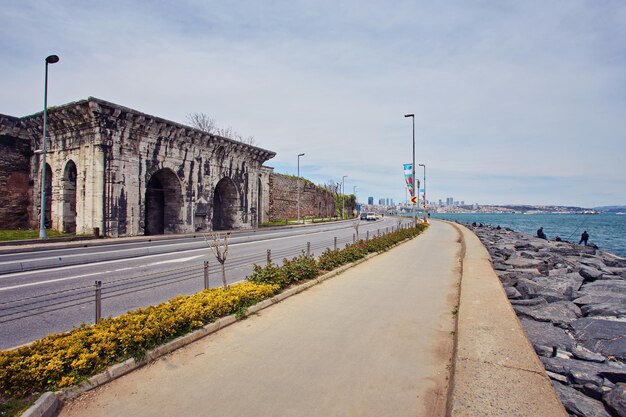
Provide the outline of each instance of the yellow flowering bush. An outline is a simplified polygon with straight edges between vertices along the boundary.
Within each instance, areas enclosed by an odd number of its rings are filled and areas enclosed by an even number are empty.
[[[222,317],[275,295],[280,290],[277,285],[246,282],[226,289],[211,289],[189,296],[179,296],[159,305],[136,310],[121,316],[102,320],[97,325],[83,325],[67,333],[50,335],[22,348],[0,352],[0,391],[5,395],[16,398],[35,392],[66,387],[86,379],[114,364],[132,357],[140,357],[148,350]]]

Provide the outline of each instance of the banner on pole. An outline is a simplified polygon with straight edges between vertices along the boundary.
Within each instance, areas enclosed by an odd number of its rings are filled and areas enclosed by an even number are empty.
[[[414,194],[414,187],[413,174],[412,169],[413,171],[413,166],[410,162],[409,164],[403,164],[404,170],[404,175],[406,183],[406,185],[410,195],[413,196]]]

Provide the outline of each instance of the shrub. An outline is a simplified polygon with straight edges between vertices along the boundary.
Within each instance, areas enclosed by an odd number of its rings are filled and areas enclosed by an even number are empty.
[[[21,397],[29,393],[66,387],[81,381],[103,370],[109,366],[132,357],[142,357],[145,351],[202,326],[218,318],[235,312],[276,294],[280,288],[276,285],[249,283],[232,286],[228,289],[211,289],[189,296],[180,296],[159,305],[133,311],[119,317],[104,319],[94,326],[83,325],[67,333],[50,335],[27,346],[13,350],[0,352],[0,392],[11,397]]]
[[[316,259],[312,256],[304,254],[304,253],[290,260],[284,259],[283,262],[282,269],[290,284],[305,280],[311,279],[317,277],[319,273],[319,267]]]

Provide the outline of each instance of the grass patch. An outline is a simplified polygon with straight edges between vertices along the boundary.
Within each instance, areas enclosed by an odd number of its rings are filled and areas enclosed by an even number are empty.
[[[0,229],[0,241],[30,240],[34,240],[39,239],[39,230],[32,230],[10,229]],[[48,238],[67,237],[72,237],[77,236],[74,234],[68,234],[59,232],[55,230],[47,230]]]

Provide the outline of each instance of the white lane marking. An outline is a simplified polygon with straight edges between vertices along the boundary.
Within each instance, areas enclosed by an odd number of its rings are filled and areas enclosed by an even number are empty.
[[[147,264],[144,266],[154,266],[163,264],[176,263],[185,262],[199,258],[205,256],[203,255],[195,255],[197,256],[193,256],[184,258],[179,258],[170,260],[162,261]]]
[[[117,269],[78,275],[61,278],[35,282],[0,288],[0,292],[8,290],[45,284],[94,276],[135,269],[170,261],[162,261],[156,263],[139,265],[131,267],[125,267]],[[102,261],[88,264],[65,266],[66,267],[50,268],[49,270],[56,271],[70,270],[79,268],[83,268],[88,265],[89,267],[124,262],[138,258],[125,258],[116,260]],[[39,274],[48,270],[42,268],[41,270],[27,271],[1,275],[0,279],[30,275]],[[297,238],[303,235],[294,235],[271,239],[274,241]],[[230,246],[248,245],[259,243],[260,241],[234,243]],[[143,256],[142,259],[152,258],[162,256],[167,256],[173,254],[156,254]],[[207,251],[207,247],[185,251],[186,252]],[[319,231],[311,233],[319,234],[332,232],[336,230],[328,230],[324,231]],[[204,256],[204,255],[190,257],[191,259]]]

